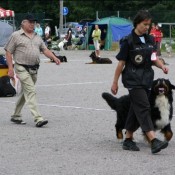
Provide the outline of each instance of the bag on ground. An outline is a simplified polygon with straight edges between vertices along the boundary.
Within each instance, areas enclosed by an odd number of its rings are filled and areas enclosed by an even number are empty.
[[[11,85],[9,76],[4,76],[0,77],[0,97],[11,97],[15,95],[16,93],[16,91],[12,85]]]

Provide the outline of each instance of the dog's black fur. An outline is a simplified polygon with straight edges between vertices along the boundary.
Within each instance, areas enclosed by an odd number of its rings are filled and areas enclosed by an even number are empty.
[[[61,61],[59,62],[67,62],[67,57],[66,56],[62,56],[58,55],[60,56],[56,55],[53,51],[52,53]],[[51,58],[51,62],[55,62],[52,60]]]
[[[112,62],[109,58],[105,58],[97,57],[95,53],[95,51],[91,53],[89,57],[92,59],[92,63],[90,64],[112,64]]]
[[[173,133],[171,129],[171,125],[170,123],[172,119],[173,115],[173,94],[172,90],[174,90],[175,86],[171,84],[170,80],[164,79],[158,79],[154,81],[151,89],[151,93],[149,98],[151,109],[151,116],[155,130],[160,130],[164,134],[165,140],[170,141],[173,135]],[[119,98],[117,98],[110,94],[105,92],[101,94],[103,95],[102,96],[106,101],[111,108],[117,112],[117,121],[115,126],[116,130],[116,135],[119,140],[123,139],[123,135],[122,130],[124,129],[130,106],[130,99],[129,95],[125,95]]]

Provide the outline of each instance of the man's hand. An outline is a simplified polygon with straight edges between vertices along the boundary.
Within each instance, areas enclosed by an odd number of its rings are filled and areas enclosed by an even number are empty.
[[[48,49],[47,48],[43,50],[44,55],[49,58],[53,60],[56,64],[57,65],[59,65],[61,63],[59,59]]]
[[[9,69],[8,71],[8,75],[10,78],[14,78],[14,70],[13,69]]]
[[[55,65],[60,65],[61,64],[60,60],[56,58],[55,60],[54,58],[54,62],[57,64]]]

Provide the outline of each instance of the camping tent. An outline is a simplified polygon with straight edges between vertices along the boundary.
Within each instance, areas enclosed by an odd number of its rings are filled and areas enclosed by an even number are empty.
[[[122,18],[111,16],[113,17],[109,17],[103,18],[92,23],[91,22],[91,26],[88,28],[89,38],[89,43],[92,42],[92,37],[91,39],[92,32],[94,28],[95,25],[99,25],[99,27],[102,31],[102,35],[104,29],[106,30],[105,43],[104,49],[109,50],[111,48],[112,44],[112,42],[116,42],[118,41],[124,36],[128,35],[131,31],[133,27],[131,21],[124,18]]]
[[[1,30],[0,35],[0,47],[3,47],[12,33],[13,31],[13,26],[12,26],[5,22],[0,21],[0,32]]]

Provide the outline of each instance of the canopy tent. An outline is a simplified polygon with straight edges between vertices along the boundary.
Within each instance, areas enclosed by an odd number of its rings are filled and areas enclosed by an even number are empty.
[[[3,47],[12,33],[13,31],[13,27],[7,23],[5,22],[0,21],[0,32],[1,30],[0,35],[0,47]]]
[[[0,7],[0,18],[13,17],[14,17],[14,11],[10,10],[6,10]]]
[[[112,44],[112,42],[116,42],[118,41],[124,36],[128,35],[131,31],[133,27],[131,21],[124,18],[122,18],[111,16],[113,17],[109,17],[103,18],[90,24],[90,27],[88,27],[89,38],[89,43],[93,42],[92,41],[92,36],[91,38],[92,32],[93,30],[95,25],[99,25],[99,27],[102,31],[102,35],[104,29],[106,30],[105,43],[104,49],[107,50],[109,50],[111,48]]]
[[[15,14],[13,10],[9,10],[3,9],[1,6],[0,8],[0,20],[1,20],[12,23],[13,27],[13,31],[15,31],[15,18],[14,20]],[[10,21],[9,19],[10,17]],[[11,19],[12,17],[12,21]]]

